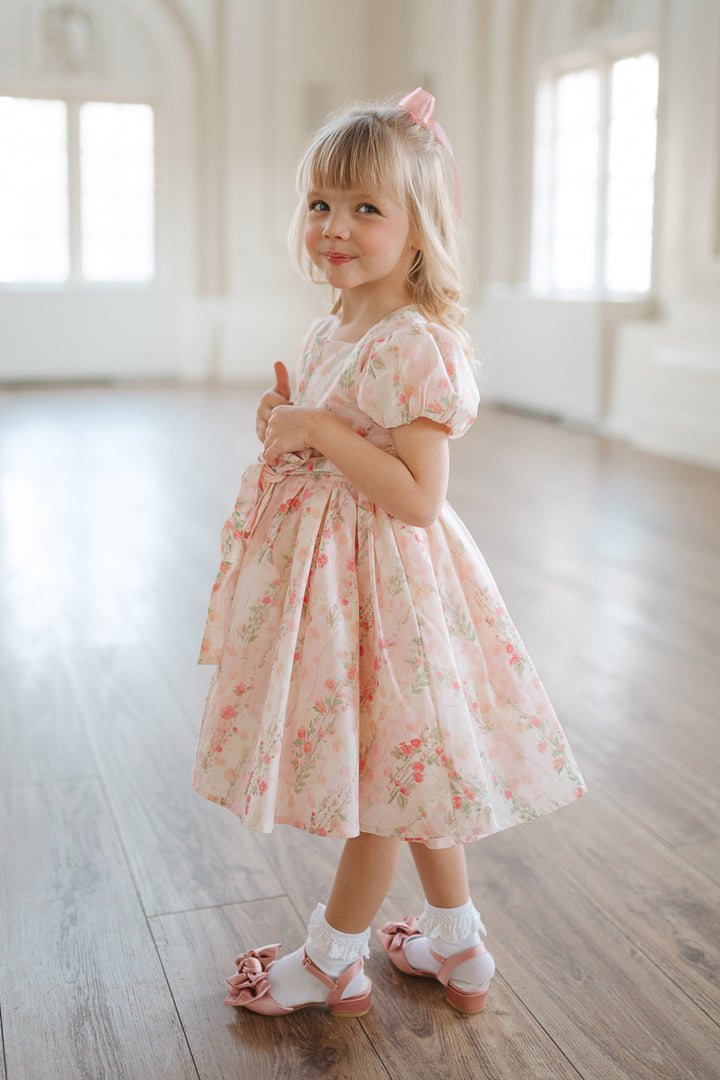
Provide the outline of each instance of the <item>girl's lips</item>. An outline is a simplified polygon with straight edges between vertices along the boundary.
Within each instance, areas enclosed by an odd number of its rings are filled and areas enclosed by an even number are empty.
[[[322,254],[330,263],[341,263],[350,261],[355,257],[339,253],[330,252],[326,252]]]

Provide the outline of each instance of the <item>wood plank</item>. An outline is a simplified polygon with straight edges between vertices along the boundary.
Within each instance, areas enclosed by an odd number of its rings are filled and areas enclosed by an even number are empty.
[[[480,541],[592,787],[599,784],[632,814],[675,845],[717,836],[720,727],[708,722],[720,694],[718,654],[720,572],[716,539],[720,508],[718,474],[650,457],[584,433],[562,431],[526,417],[485,412],[472,433],[457,445],[459,471],[454,474],[463,514]]]
[[[259,849],[272,867],[283,889],[305,924],[318,902],[326,903],[329,895],[344,841],[315,836],[289,826],[277,826],[272,833],[258,838]]]
[[[593,626],[606,614],[618,624],[620,646],[628,657],[622,631],[642,628],[644,634],[628,638],[634,660],[636,650],[667,641],[669,655],[701,651],[711,662],[715,649],[704,630],[717,640],[720,591],[716,529],[720,511],[720,486],[717,473],[655,458],[586,433],[564,431],[528,418],[483,412],[471,434],[453,448],[458,469],[453,475],[452,491],[483,548],[488,546],[491,566],[513,582],[518,574],[523,592],[534,582],[537,590],[551,590],[550,605],[538,595],[537,606],[547,625],[574,604],[574,626],[585,611],[582,635],[573,635],[573,643],[593,642]],[[608,636],[609,650],[614,652],[613,638]]]
[[[690,594],[675,580],[673,566],[667,566],[668,587],[651,611],[642,598],[644,576],[638,567],[626,573],[624,581],[605,580],[601,568],[588,558],[582,567],[581,580],[566,580],[563,566],[538,569],[502,553],[491,565],[511,611],[546,682],[557,672],[559,682],[567,681],[569,673],[593,693],[598,687],[611,695],[606,715],[609,722],[617,715],[616,702],[639,705],[651,695],[653,701],[638,713],[651,726],[659,710],[670,717],[676,714],[668,699],[673,698],[697,723],[690,735],[712,739],[717,750],[718,736],[713,727],[701,722],[718,697],[720,677],[715,661],[720,643],[720,602],[709,602],[705,594]],[[720,577],[717,559],[711,573]]]
[[[39,422],[32,398],[10,396],[5,400],[0,427],[0,460],[2,464],[2,497],[0,501],[0,706],[0,735],[3,751],[0,761],[0,786],[96,776],[97,772],[71,690],[56,662],[61,645],[56,631],[65,609],[65,601],[74,588],[72,527],[61,501],[71,480],[59,477],[63,463],[57,460],[58,439]],[[57,515],[55,499],[60,505]]]
[[[634,941],[641,950],[714,1020],[720,1024],[720,888],[689,866],[680,856],[607,801],[588,796],[568,813],[553,814],[528,834],[557,873],[573,883],[598,910]]]
[[[98,774],[74,694],[58,661],[59,650],[48,646],[55,638],[48,634],[42,645],[35,643],[29,648],[18,648],[14,630],[17,622],[6,606],[0,618],[0,744],[0,788],[23,784],[90,778]]]
[[[0,1007],[0,1080],[7,1080],[6,1064],[4,1042],[2,1014],[2,1010]]]
[[[636,569],[626,571],[619,583],[588,560],[582,569],[583,580],[567,581],[561,567],[543,573],[503,557],[494,568],[502,588],[520,609],[526,637],[532,636],[534,648],[577,671],[630,690],[634,698],[646,690],[653,690],[658,697],[669,693],[682,696],[683,702],[707,712],[718,689],[717,648],[720,643],[720,602],[701,594],[688,594],[672,576],[672,567],[666,568],[671,582],[652,606],[642,594],[643,588]]]
[[[502,979],[493,988],[492,1007],[482,1019],[468,1025],[443,1002],[438,986],[424,980],[407,980],[393,970],[373,937],[371,942],[372,956],[367,969],[375,984],[373,1016],[362,1021],[391,1076],[403,1076],[408,1060],[413,1062],[413,1076],[436,1079],[438,1062],[442,1062],[443,1076],[463,1078],[471,1074],[500,1079],[512,1075],[548,1080],[577,1074]],[[343,841],[326,840],[280,826],[271,836],[262,838],[261,844],[303,920],[307,922],[317,901],[327,901]],[[422,907],[418,888],[413,885],[413,868],[407,851],[403,851],[402,867],[374,927],[380,926],[388,919]],[[411,896],[418,894],[404,904],[400,896]],[[509,1062],[508,1047],[513,1047]]]
[[[720,790],[715,780],[720,759],[720,739],[717,725],[708,722],[713,712],[687,699],[686,685],[700,685],[703,675],[690,665],[679,684],[667,690],[652,680],[639,681],[634,673],[604,672],[590,661],[579,663],[570,645],[558,646],[533,640],[533,653],[545,684],[591,788],[606,791],[631,814],[674,845],[711,839],[717,835],[716,823],[720,815]]]
[[[372,1026],[367,1023],[373,1042],[394,1077],[407,1075],[408,1062],[421,1080],[435,1080],[439,1074],[457,1080],[481,1076],[493,1080],[521,1077],[531,1080],[567,1080],[582,1075],[559,1047],[552,1031],[542,1027],[501,971],[493,979],[486,1009],[477,1017],[463,1017],[444,1002],[442,988],[431,980],[407,977],[396,971],[375,942],[368,970],[376,987],[375,997],[383,1005],[372,1010]],[[423,898],[409,850],[403,847],[398,873],[374,923],[377,928],[389,920],[422,912]],[[474,844],[466,849],[470,866],[481,854],[484,844]]]
[[[14,1080],[69,1080],[88,1076],[118,1080],[198,1080],[161,966],[98,783],[86,782],[14,788],[0,792],[2,862],[4,868],[0,909],[0,935],[5,955],[0,970],[4,1041],[8,1075]]]
[[[474,889],[499,966],[487,1012],[472,1022],[456,1017],[433,982],[400,978],[376,946],[368,968],[376,984],[373,1012],[350,1026],[373,1044],[368,1076],[404,1076],[572,1077],[600,1080],[709,1076],[717,1074],[717,949],[712,906],[719,875],[718,785],[720,730],[713,721],[718,697],[719,475],[650,457],[593,435],[486,409],[468,437],[453,445],[452,501],[477,537],[559,713],[591,786],[591,795],[575,808],[467,848]],[[7,757],[0,769],[0,783],[100,774],[157,937],[172,923],[173,986],[185,977],[186,1012],[192,1015],[194,978],[207,980],[205,999],[217,1013],[196,1012],[207,1075],[243,1075],[214,1061],[212,1037],[231,1027],[222,999],[229,936],[281,928],[292,946],[302,940],[302,928],[287,902],[306,920],[318,899],[326,900],[341,844],[286,829],[264,838],[247,834],[228,812],[203,802],[188,786],[208,671],[195,668],[195,654],[218,556],[218,530],[233,501],[244,464],[258,452],[252,423],[257,394],[225,388],[129,388],[12,394],[0,401],[3,474],[26,501],[3,504],[0,594]],[[86,847],[84,817],[51,801],[47,809],[60,832],[57,872],[49,839],[37,882],[65,881]],[[322,1075],[313,1009],[279,1052],[286,1075]],[[376,923],[421,909],[409,853]],[[70,1075],[103,1076],[96,1045],[75,1044],[68,1026],[54,1036]],[[120,1014],[135,1009],[137,993],[129,971],[121,967],[113,991],[121,998]],[[77,961],[77,984],[96,988],[95,956],[87,949]],[[47,1076],[47,1053],[32,1047],[20,1076]],[[268,1065],[266,1021],[250,1040],[250,1052]],[[9,949],[14,972],[28,972],[23,936]],[[91,1031],[104,1027],[103,1001],[87,996]],[[193,940],[190,977],[182,965],[182,937],[187,928]],[[213,973],[203,952],[203,935],[216,941]],[[53,545],[37,527],[38,512],[53,523]],[[237,1063],[237,1032],[221,1052]],[[234,921],[239,899],[252,925]],[[183,916],[162,913],[227,904]],[[123,923],[127,900],[121,888],[118,919]],[[16,805],[22,786],[1,794]],[[332,1067],[354,1061],[343,1049]],[[114,918],[115,900],[107,895],[108,919]],[[30,968],[43,966],[31,950]]]
[[[289,951],[304,941],[304,927],[285,900],[275,900],[263,905],[256,903],[207,911],[159,917],[151,920],[160,951],[202,1080],[222,1080],[232,1074],[260,1079],[326,1077],[347,1080],[411,1076],[421,1080],[436,1080],[439,1071],[450,1080],[462,1080],[475,1074],[494,1080],[520,1075],[531,1080],[576,1080],[578,1075],[501,979],[494,994],[493,1008],[477,1019],[463,1018],[444,1003],[436,983],[403,979],[388,963],[376,943],[367,969],[374,983],[372,1012],[358,1021],[340,1024],[321,1008],[301,1011],[293,1016],[271,1021],[239,1010],[229,1022],[222,1001],[229,957],[249,942],[260,944],[283,938]]]
[[[557,1047],[551,1035],[540,1026],[501,975],[494,979],[489,1003],[483,1014],[472,1018],[462,1016],[446,1004],[439,984],[430,980],[409,978],[394,970],[372,934],[370,959],[367,963],[367,971],[373,981],[373,1009],[361,1022],[391,1077],[413,1076],[417,1080],[435,1080],[439,1074],[451,1080],[465,1080],[470,1076],[481,1076],[489,1080],[507,1080],[515,1076],[535,1080],[576,1080],[579,1074]],[[374,923],[377,928],[391,918],[419,912],[423,905],[409,852],[403,848],[399,871],[389,894]],[[321,877],[327,878],[333,859],[328,857],[321,870]],[[296,863],[299,871],[310,850],[308,846]],[[288,848],[287,855],[292,861],[292,851]],[[319,895],[315,888],[309,895]]]
[[[497,409],[482,409],[470,434],[453,445],[452,491],[488,534],[515,539],[520,551],[563,553],[569,546],[578,557],[598,562],[598,555],[633,562],[654,577],[657,564],[674,563],[677,579],[720,596],[720,581],[703,577],[707,559],[716,566],[717,552],[713,531],[720,505],[720,476],[717,471],[657,457],[608,438]]]
[[[282,940],[285,952],[295,949],[305,940],[305,929],[289,902],[285,898],[153,918],[151,922],[178,1010],[202,1080],[228,1080],[231,1076],[258,1080],[389,1080],[389,1075],[373,1049],[359,1019],[333,1018],[324,1006],[313,1007],[285,1017],[269,1018],[223,1005],[226,989],[224,980],[234,973],[233,958],[239,951]]]
[[[681,846],[676,849],[679,856],[686,860],[717,884],[720,885],[720,836],[709,841]]]
[[[481,1077],[485,1080],[508,1080],[517,1076],[527,1080],[578,1080],[579,1074],[501,975],[493,979],[491,995],[484,1013],[471,1017],[462,1016],[444,1001],[442,990],[436,982],[404,976],[395,970],[384,955],[378,955],[377,950],[367,969],[373,980],[374,1009],[361,1022],[391,1078],[411,1077],[418,1080],[436,1080],[440,1076],[449,1080],[465,1080],[469,1077]]]
[[[489,945],[503,977],[586,1080],[704,1080],[716,1074],[720,1058],[720,1029],[646,956],[630,932],[618,928],[585,895],[528,845],[528,831],[542,826],[538,823],[484,841],[485,859],[471,859],[471,887],[480,904],[490,934]]]
[[[80,671],[75,670],[75,691],[81,701],[93,749],[146,912],[156,914],[277,895],[283,890],[258,852],[254,836],[246,831],[229,811],[203,800],[190,786],[198,726],[187,715],[142,645],[88,653]],[[91,665],[94,673],[92,680],[81,677]]]
[[[491,1002],[483,1016],[468,1021],[443,1002],[441,989],[430,981],[407,979],[393,969],[372,935],[371,958],[366,969],[374,984],[374,1006],[371,1016],[361,1021],[392,1077],[402,1077],[409,1061],[417,1080],[436,1080],[440,1061],[443,1077],[460,1080],[476,1075],[496,1080],[518,1075],[533,1080],[552,1080],[579,1075],[501,977],[494,981]],[[271,836],[262,839],[263,849],[270,849],[271,861],[305,923],[318,900],[326,902],[343,842],[309,836],[295,830],[278,828]],[[422,911],[422,898],[408,850],[403,850],[399,873],[373,926],[378,929],[386,920]]]
[[[672,846],[690,842],[712,840],[716,835],[720,801],[720,792],[711,780],[699,778],[695,761],[687,759],[691,754],[674,753],[672,745],[666,748],[660,739],[651,741],[630,731],[624,733],[605,724],[598,705],[584,702],[575,706],[575,714],[580,716],[585,705],[583,723],[572,730],[571,742],[591,790],[604,790],[633,817],[640,821]],[[556,695],[556,706],[563,699]]]

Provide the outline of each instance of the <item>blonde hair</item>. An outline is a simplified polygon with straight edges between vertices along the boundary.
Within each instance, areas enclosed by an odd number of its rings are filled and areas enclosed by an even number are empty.
[[[471,351],[469,338],[462,326],[466,313],[461,301],[463,291],[458,252],[458,225],[445,170],[447,153],[435,140],[432,130],[415,122],[408,112],[391,103],[358,103],[331,116],[313,137],[298,166],[296,180],[299,201],[289,231],[289,248],[304,275],[316,283],[323,282],[305,249],[304,236],[308,192],[326,187],[343,190],[354,189],[378,191],[408,211],[411,233],[417,240],[419,249],[410,271],[407,284],[414,302],[425,317],[453,332],[467,353]],[[336,313],[341,305],[339,299],[331,310]]]

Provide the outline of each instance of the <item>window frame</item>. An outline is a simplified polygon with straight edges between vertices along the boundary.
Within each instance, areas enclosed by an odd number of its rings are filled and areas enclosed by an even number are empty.
[[[69,265],[68,277],[61,281],[25,280],[5,282],[0,281],[0,290],[4,292],[68,292],[72,291],[103,292],[149,292],[162,284],[164,265],[161,221],[159,216],[161,172],[159,148],[161,136],[161,111],[157,101],[149,94],[140,95],[87,91],[70,93],[66,90],[9,88],[0,85],[0,96],[18,99],[62,102],[67,110],[68,227]],[[147,281],[108,280],[98,281],[85,278],[82,274],[82,240],[80,158],[80,108],[89,103],[128,105],[147,105],[153,111],[153,239],[154,273]]]
[[[537,295],[551,298],[596,299],[621,302],[626,301],[653,300],[657,291],[657,276],[660,216],[659,212],[663,59],[656,41],[647,38],[600,51],[586,52],[550,62],[541,68],[535,83],[532,140],[530,260],[530,289]],[[588,69],[595,71],[600,79],[598,166],[596,198],[596,214],[594,280],[589,288],[565,288],[549,283],[552,248],[547,249],[542,259],[544,283],[539,284],[532,271],[537,255],[535,248],[536,226],[536,168],[538,143],[537,118],[537,101],[540,93],[550,90],[553,112],[553,146],[554,150],[555,114],[557,99],[556,84],[561,77]],[[656,108],[655,164],[653,176],[653,200],[650,261],[650,280],[647,290],[616,290],[608,288],[605,276],[608,230],[609,155],[612,83],[611,76],[613,66],[620,61],[639,57],[648,53],[655,55],[658,65],[658,94]],[[556,188],[553,153],[551,178],[547,198],[551,204]],[[555,223],[551,216],[550,240],[554,239]]]

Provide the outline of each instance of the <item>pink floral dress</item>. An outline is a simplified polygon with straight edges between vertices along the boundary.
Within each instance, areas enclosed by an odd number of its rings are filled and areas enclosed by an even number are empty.
[[[556,809],[582,795],[585,787],[555,714],[475,542],[448,504],[429,529],[409,526],[365,498],[326,458],[308,453],[286,455],[276,468],[258,460],[245,471],[234,511],[223,529],[223,557],[213,593],[199,662],[215,665],[199,739],[192,784],[203,796],[232,810],[248,828],[266,833],[282,822],[322,836],[353,837],[361,831],[443,847],[473,840]],[[475,417],[479,395],[466,357],[452,334],[409,306],[392,313],[354,346],[329,339],[338,319],[330,317],[312,325],[300,356],[295,403],[332,410],[365,439],[393,454],[391,429],[423,416],[448,426],[452,438],[464,434]]]

